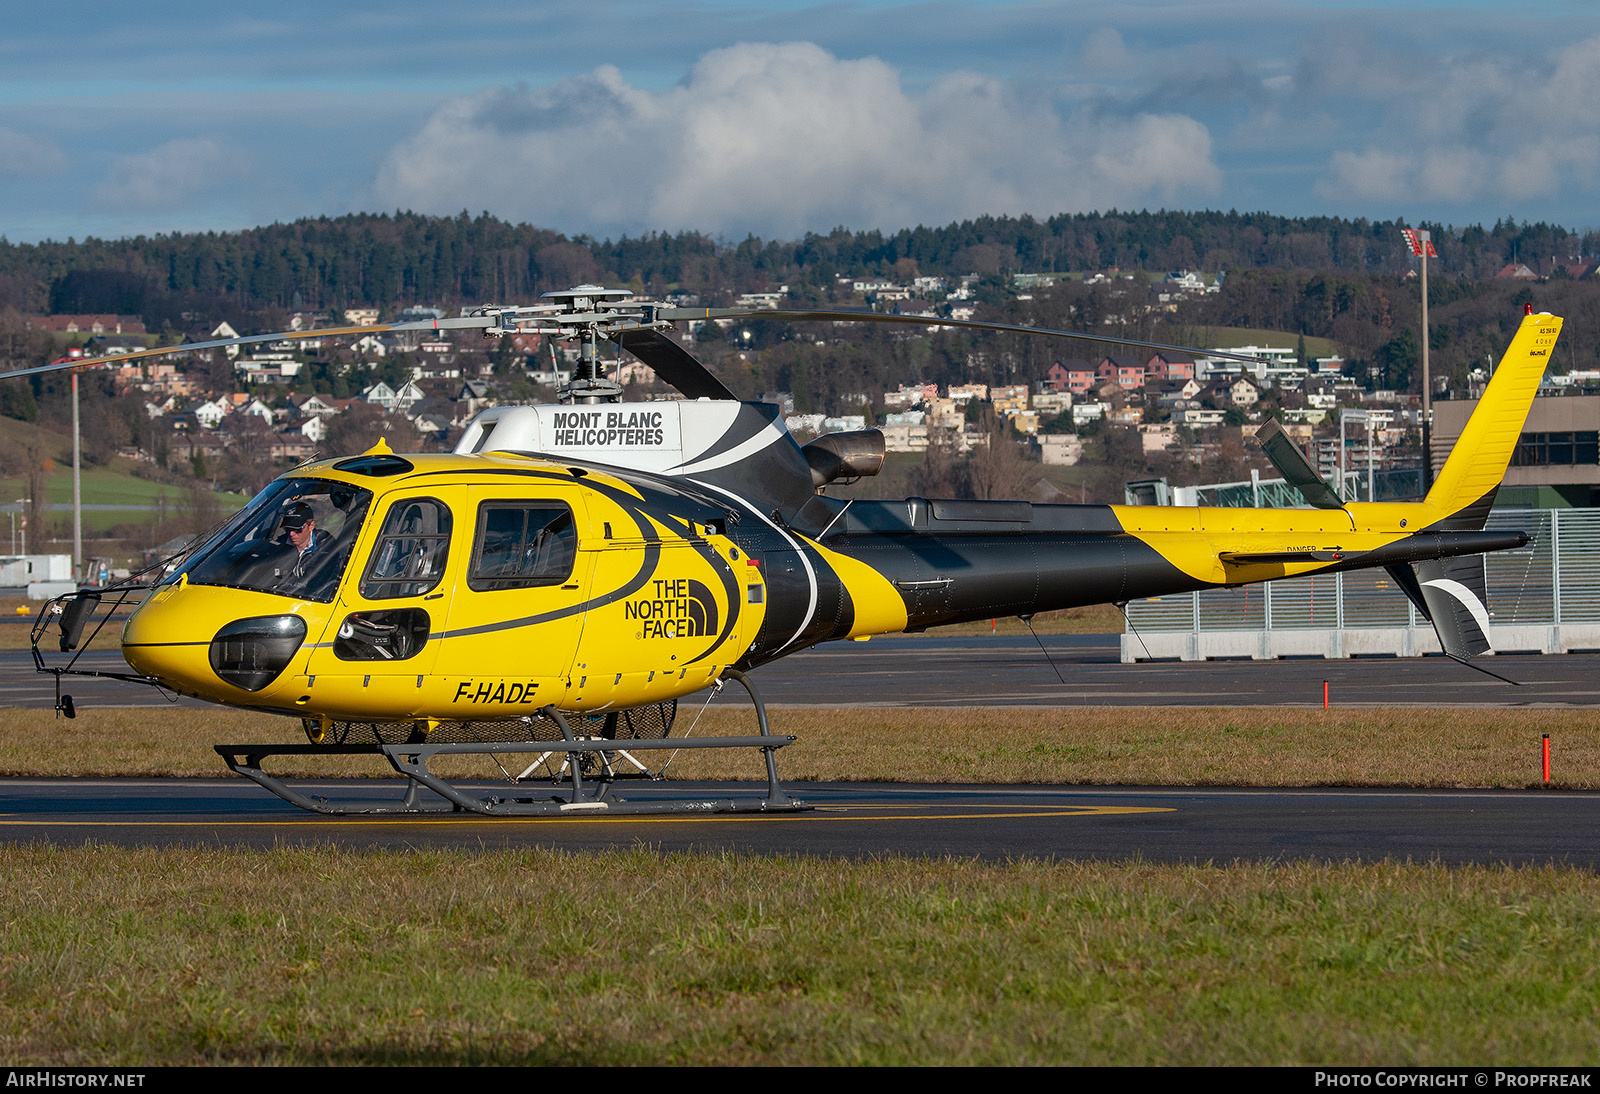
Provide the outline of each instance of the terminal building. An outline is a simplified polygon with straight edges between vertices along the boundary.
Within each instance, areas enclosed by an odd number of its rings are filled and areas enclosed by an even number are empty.
[[[1496,501],[1496,506],[1541,509],[1600,508],[1600,394],[1564,395],[1536,397]],[[1436,475],[1477,405],[1477,399],[1433,402],[1432,463]]]

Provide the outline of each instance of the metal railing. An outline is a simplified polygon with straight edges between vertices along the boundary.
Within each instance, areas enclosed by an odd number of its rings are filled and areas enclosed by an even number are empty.
[[[1174,504],[1216,507],[1291,508],[1304,505],[1304,500],[1297,488],[1280,478],[1262,478],[1253,472],[1251,480],[1236,482],[1169,488]],[[1395,501],[1415,499],[1422,496],[1422,468],[1418,466],[1373,471],[1370,476],[1366,470],[1348,470],[1343,475],[1345,499],[1351,501]],[[1137,497],[1125,490],[1126,504],[1148,504],[1149,500]],[[1325,477],[1337,492],[1338,473]]]

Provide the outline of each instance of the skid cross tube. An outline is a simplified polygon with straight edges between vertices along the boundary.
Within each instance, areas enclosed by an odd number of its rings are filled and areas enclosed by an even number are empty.
[[[549,706],[540,712],[558,724],[564,737],[559,741],[340,744],[336,745],[290,744],[217,745],[213,747],[230,769],[301,809],[328,815],[473,813],[492,816],[671,813],[676,812],[711,813],[803,811],[811,808],[788,796],[777,778],[774,752],[796,741],[794,735],[773,735],[759,693],[744,674],[730,668],[723,674],[741,683],[752,697],[760,728],[759,735],[730,737],[634,739],[627,741],[627,751],[736,748],[756,748],[763,752],[768,779],[767,796],[756,800],[727,798],[660,801],[604,800],[610,780],[601,781],[597,788],[584,782],[579,760],[584,755],[619,751],[616,738],[576,737],[562,713]],[[406,794],[399,803],[343,804],[301,790],[279,777],[265,772],[261,764],[269,756],[332,755],[382,756],[407,782]],[[541,798],[516,793],[479,796],[432,772],[427,765],[436,756],[505,754],[568,754],[566,786]],[[448,803],[448,808],[421,806],[416,795],[420,787],[430,790]]]

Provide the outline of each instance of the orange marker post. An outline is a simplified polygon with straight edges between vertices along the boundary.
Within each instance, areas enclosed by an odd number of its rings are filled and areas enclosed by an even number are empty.
[[[1323,706],[1324,710],[1329,709],[1329,680],[1323,680]]]
[[[1542,742],[1542,758],[1543,780],[1547,785],[1551,779],[1550,768],[1550,739],[1549,734],[1544,734]]]

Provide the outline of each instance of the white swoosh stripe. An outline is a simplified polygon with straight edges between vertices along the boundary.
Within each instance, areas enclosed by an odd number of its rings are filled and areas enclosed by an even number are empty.
[[[781,420],[774,420],[756,434],[734,447],[716,456],[688,463],[669,469],[669,473],[685,474],[700,473],[726,466],[739,461],[773,443],[785,431]]]
[[[1424,582],[1423,585],[1437,588],[1453,597],[1466,607],[1479,627],[1484,638],[1488,640],[1490,623],[1486,607],[1472,591],[1460,583],[1451,579],[1440,578]]]
[[[809,586],[809,601],[806,613],[799,627],[793,635],[777,649],[784,649],[799,638],[814,617],[819,597],[819,583],[815,572],[802,546],[785,530],[762,513],[754,505],[747,508],[776,531],[793,546],[801,561],[807,575]],[[717,492],[742,503],[743,499],[732,492],[699,480],[691,480],[700,486]]]

